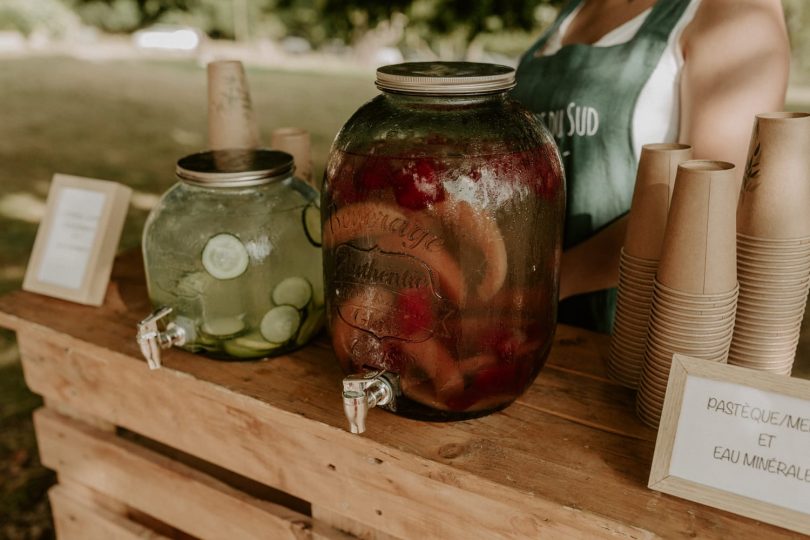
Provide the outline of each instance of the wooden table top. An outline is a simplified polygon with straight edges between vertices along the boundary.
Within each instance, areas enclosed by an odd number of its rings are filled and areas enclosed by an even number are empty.
[[[18,331],[28,385],[36,392],[57,397],[81,409],[92,398],[104,402],[112,422],[313,502],[319,501],[354,519],[365,517],[366,510],[347,503],[345,490],[356,490],[358,498],[377,508],[378,528],[395,535],[440,534],[447,527],[472,527],[466,537],[534,537],[548,530],[582,537],[669,538],[794,538],[799,534],[653,491],[646,488],[656,433],[634,417],[634,393],[609,381],[605,372],[608,337],[560,325],[548,362],[528,392],[504,411],[474,421],[434,424],[405,419],[380,410],[371,410],[363,437],[347,433],[340,392],[341,371],[326,338],[292,355],[261,362],[219,362],[174,349],[164,353],[164,369],[150,373],[135,341],[136,323],[150,311],[139,252],[118,258],[105,305],[97,309],[20,291],[0,297],[0,325]],[[417,510],[403,510],[396,501],[421,499]],[[237,426],[244,431],[231,438],[222,431]],[[268,461],[274,454],[288,466],[280,468]],[[34,342],[49,343],[48,354],[32,346]],[[225,407],[201,413],[212,401]]]

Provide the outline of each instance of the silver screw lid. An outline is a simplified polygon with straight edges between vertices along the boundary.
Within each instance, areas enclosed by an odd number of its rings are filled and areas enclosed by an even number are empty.
[[[381,90],[407,94],[428,95],[476,95],[502,92],[515,87],[515,68],[496,64],[465,62],[413,62],[383,66],[377,70],[376,86]]]
[[[294,170],[293,156],[285,152],[260,149],[230,149],[200,152],[183,157],[177,162],[176,171],[177,177],[188,183],[208,187],[246,187],[264,184],[290,177]]]

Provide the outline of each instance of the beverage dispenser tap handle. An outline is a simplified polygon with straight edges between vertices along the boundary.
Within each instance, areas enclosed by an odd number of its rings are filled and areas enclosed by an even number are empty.
[[[379,406],[394,410],[398,391],[397,375],[383,371],[369,371],[345,377],[343,381],[343,395],[344,411],[349,422],[351,433],[360,434],[365,431],[365,421],[369,409]]]
[[[167,325],[165,330],[161,331],[158,324],[160,320],[172,313],[172,307],[161,307],[152,312],[147,318],[138,323],[138,330],[136,339],[140,347],[141,352],[147,361],[149,368],[153,370],[161,367],[161,350],[177,345],[183,345],[186,341],[186,333],[184,329],[172,322]]]

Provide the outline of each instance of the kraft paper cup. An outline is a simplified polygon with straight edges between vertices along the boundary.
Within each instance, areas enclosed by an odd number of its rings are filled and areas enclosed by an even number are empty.
[[[207,64],[208,83],[208,130],[209,148],[213,150],[248,148],[256,148],[260,146],[258,129],[253,108],[248,83],[243,65],[238,61],[217,61]]]
[[[674,290],[692,294],[722,294],[730,291],[737,286],[736,263],[736,231],[735,214],[738,193],[734,164],[717,161],[687,161],[679,165],[662,251],[657,278],[661,284]]]
[[[722,314],[708,318],[697,316],[681,311],[667,311],[662,305],[656,305],[654,316],[656,324],[665,325],[674,329],[688,329],[691,331],[708,331],[726,328],[734,324],[735,316],[734,311],[730,310]]]
[[[730,362],[734,361],[734,365],[743,365],[753,369],[757,368],[772,369],[784,369],[790,366],[793,362],[793,354],[789,353],[780,355],[763,356],[759,355],[751,356],[743,353],[737,358],[730,357]]]
[[[655,269],[658,265],[658,259],[654,259],[646,257],[633,255],[623,248],[621,249],[620,256],[620,264],[630,266],[641,269]]]
[[[651,336],[648,339],[648,347],[651,345],[662,351],[681,354],[688,356],[707,359],[725,356],[728,352],[731,340],[731,336],[721,341],[715,342],[717,344],[710,346],[687,345],[672,342],[669,338],[663,338],[659,341],[657,337]]]
[[[629,296],[622,299],[622,303],[623,307],[627,310],[631,310],[637,313],[648,313],[650,308],[652,298],[649,298],[646,302],[642,300],[637,300],[631,299]]]
[[[804,264],[800,265],[775,265],[771,267],[765,267],[753,265],[749,263],[740,261],[737,267],[739,273],[744,274],[748,278],[761,280],[769,278],[784,282],[799,281],[810,277],[810,267]]]
[[[645,350],[646,336],[629,335],[618,327],[614,326],[614,334],[611,339],[607,365],[608,365],[608,375],[616,382],[629,388],[636,388]]]
[[[795,355],[795,351],[789,351],[785,353],[768,355],[764,353],[756,351],[752,352],[735,348],[730,349],[728,363],[731,365],[737,365],[755,369],[765,368],[777,370],[787,370],[793,367]]]
[[[639,161],[633,197],[629,214],[624,249],[628,255],[640,258],[655,260],[659,260],[678,164],[692,158],[692,149],[687,144],[650,144],[643,146]]]
[[[736,301],[737,295],[733,296],[728,299],[720,301],[713,300],[701,301],[693,299],[675,299],[656,289],[653,296],[656,302],[664,307],[685,312],[722,313],[732,309]]]
[[[646,334],[636,335],[612,334],[610,346],[617,351],[622,351],[639,355],[643,355],[647,340]],[[631,365],[624,366],[631,369],[637,369],[636,364],[641,364],[642,358],[632,360]],[[629,360],[625,358],[613,359],[618,361],[621,364],[627,364]]]
[[[633,355],[643,355],[646,342],[646,336],[640,338],[632,337],[626,337],[620,334],[614,334],[611,338],[611,349],[616,352],[622,351],[621,352]],[[627,364],[627,358],[620,358],[618,364]],[[632,369],[633,366],[628,365],[624,367]],[[611,365],[613,362],[609,362]],[[631,363],[635,364],[636,362]]]
[[[674,318],[681,320],[692,321],[705,324],[718,323],[734,317],[734,309],[735,303],[733,302],[727,306],[715,307],[707,307],[679,305],[662,300],[660,297],[654,297],[653,301],[653,305],[656,312]]]
[[[796,264],[805,263],[810,259],[810,250],[790,251],[779,249],[769,250],[752,248],[743,244],[738,241],[737,247],[738,251],[738,258],[748,262],[764,264],[778,264],[783,262],[787,262]]]
[[[627,324],[626,331],[619,333],[614,331],[611,339],[615,340],[618,342],[622,342],[629,346],[640,348],[643,348],[643,344],[645,343],[647,333],[646,326],[640,326],[634,327]]]
[[[722,295],[688,295],[667,289],[666,287],[656,280],[654,291],[654,298],[666,305],[673,307],[677,307],[690,308],[703,311],[708,309],[721,310],[727,308],[735,302],[739,292],[739,287],[737,286],[729,292]]]
[[[768,237],[748,234],[743,231],[738,229],[738,242],[757,247],[775,248],[777,246],[781,249],[805,249],[810,248],[810,235],[788,238],[782,238]]]
[[[738,303],[738,309],[741,308],[745,311],[753,311],[762,307],[772,315],[788,315],[803,309],[806,304],[807,287],[803,286],[794,290],[789,290],[781,291],[772,289],[759,291],[755,288],[746,288],[741,291],[740,297]]]
[[[778,316],[765,318],[756,312],[743,312],[738,310],[736,320],[737,323],[742,327],[754,329],[761,329],[765,330],[773,328],[777,329],[795,324],[801,324],[803,317],[803,312],[791,316],[783,317]]]
[[[698,331],[696,330],[688,331],[659,323],[655,325],[655,338],[669,341],[667,342],[690,344],[696,343],[707,344],[727,339],[733,330],[733,326],[729,325],[725,328],[711,331],[703,330]]]
[[[634,313],[621,309],[617,309],[615,317],[617,321],[620,320],[628,329],[645,334],[649,323],[649,313]],[[614,335],[618,334],[614,331]]]
[[[741,271],[741,291],[750,290],[755,287],[762,288],[767,287],[778,293],[780,289],[786,292],[791,289],[800,290],[810,282],[810,274],[802,272],[790,275],[786,275],[772,272],[769,279],[768,274],[764,272],[759,272],[755,273],[747,271]]]
[[[710,327],[693,327],[689,328],[684,325],[674,325],[670,323],[665,323],[659,320],[655,325],[655,333],[659,338],[670,337],[683,340],[687,339],[698,340],[702,342],[721,338],[729,334],[734,329],[734,323],[727,324],[723,327],[718,328]]]
[[[719,301],[727,300],[736,295],[736,282],[728,290],[717,293],[695,293],[671,287],[662,282],[656,276],[656,287],[662,295],[671,297],[677,300],[688,300],[692,299],[700,302]]]
[[[310,184],[313,184],[312,173],[311,134],[305,129],[296,127],[282,127],[274,130],[271,135],[271,148],[289,153],[293,156],[296,169],[295,170],[296,176]]]
[[[805,301],[807,294],[807,284],[800,287],[783,289],[758,287],[747,287],[742,290],[742,304],[748,306],[758,306],[756,305],[779,307],[783,310],[787,310],[791,307],[800,307]]]
[[[615,382],[636,389],[643,359],[650,308],[652,301],[654,278],[658,261],[630,256],[623,249],[620,256],[618,292],[616,314],[608,357],[608,374]]]
[[[736,328],[734,334],[733,341],[741,346],[752,348],[759,348],[769,350],[783,349],[797,345],[800,338],[799,332],[799,328],[795,328],[793,332],[774,335],[774,334],[767,335],[765,334],[748,332],[741,328]]]
[[[798,272],[810,268],[810,256],[800,259],[794,259],[780,258],[771,255],[766,257],[750,256],[744,253],[738,253],[738,263],[753,269],[775,269],[786,272]]]
[[[620,274],[622,277],[644,282],[648,281],[656,275],[657,267],[646,269],[641,269],[623,264],[620,267]]]
[[[777,294],[772,291],[767,291],[764,293],[757,293],[753,290],[745,291],[741,300],[738,305],[743,307],[750,311],[757,309],[761,309],[770,314],[795,314],[801,310],[806,304],[807,289],[802,287],[802,290],[791,293]]]
[[[779,112],[756,115],[740,197],[740,202],[737,214],[739,232],[750,237],[786,240],[810,236],[810,178],[810,114],[799,112]]]

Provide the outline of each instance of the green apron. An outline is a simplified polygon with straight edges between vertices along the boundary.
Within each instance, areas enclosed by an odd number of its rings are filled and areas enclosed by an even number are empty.
[[[566,173],[567,201],[564,247],[569,248],[585,240],[629,211],[634,186],[637,164],[633,148],[632,125],[635,105],[641,91],[659,62],[672,30],[689,4],[689,0],[661,0],[656,3],[635,36],[626,43],[604,47],[576,44],[565,45],[555,54],[548,56],[534,56],[558,29],[561,23],[583,0],[573,0],[563,8],[554,24],[522,58],[517,69],[517,85],[512,95],[532,110],[550,130],[558,143]],[[604,332],[611,332],[617,291],[611,289],[573,297],[560,303],[559,318],[561,322]]]

